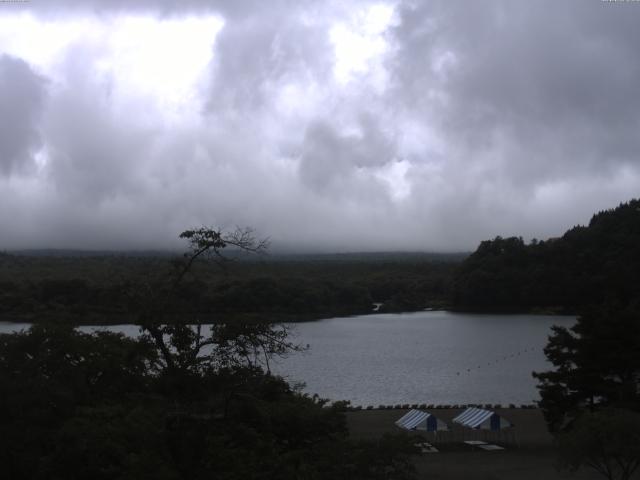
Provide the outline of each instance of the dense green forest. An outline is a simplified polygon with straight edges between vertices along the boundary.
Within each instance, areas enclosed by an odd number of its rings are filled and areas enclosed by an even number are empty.
[[[310,255],[269,255],[261,257],[239,258],[220,265],[212,261],[195,264],[191,275],[180,285],[180,292],[167,310],[177,316],[188,314],[211,320],[223,317],[258,318],[279,321],[293,321],[332,316],[367,313],[371,312],[375,301],[383,304],[381,311],[406,311],[446,305],[450,300],[452,272],[465,255],[429,254],[378,254]],[[129,255],[47,252],[38,255],[13,253],[0,255],[0,319],[40,321],[46,319],[67,319],[74,322],[91,323],[122,323],[136,320],[130,315],[141,292],[152,289],[172,272],[172,257],[168,255]]]
[[[532,240],[528,245],[519,237],[503,238],[497,237],[493,240],[483,241],[474,253],[464,260],[456,272],[453,282],[452,303],[457,308],[475,310],[492,310],[577,312],[589,305],[614,300],[624,304],[640,296],[640,199],[621,204],[616,208],[595,214],[587,226],[577,226],[567,231],[562,237],[542,241]]]

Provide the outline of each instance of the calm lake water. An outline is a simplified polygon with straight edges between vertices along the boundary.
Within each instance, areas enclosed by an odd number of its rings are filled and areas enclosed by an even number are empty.
[[[472,403],[530,403],[539,398],[531,371],[542,371],[549,368],[543,353],[552,324],[570,326],[576,321],[573,317],[557,316],[470,314],[436,311],[399,314],[379,314],[330,319],[292,325],[296,342],[309,346],[309,350],[278,361],[273,369],[292,382],[305,382],[305,391],[333,400],[350,400],[355,405],[367,405],[417,403],[449,404]],[[27,328],[27,324],[0,323],[0,333]],[[129,324],[108,328],[131,335],[137,335],[138,328]]]
[[[295,325],[298,343],[310,345],[309,353],[292,356],[279,364],[276,370],[292,381],[306,382],[306,391],[334,400],[347,399],[356,405],[370,405],[408,403],[446,404],[467,403],[530,403],[539,397],[531,372],[550,369],[543,352],[552,325],[572,326],[575,317],[522,315],[482,315],[436,311],[401,314],[382,314],[330,319]]]

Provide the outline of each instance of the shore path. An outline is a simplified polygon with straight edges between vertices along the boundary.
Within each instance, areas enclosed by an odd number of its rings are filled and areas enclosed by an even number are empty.
[[[548,433],[541,411],[537,409],[495,409],[496,413],[504,417],[515,425],[515,442],[512,436],[487,436],[487,442],[504,446],[506,450],[494,451],[473,450],[462,442],[463,439],[483,439],[483,433],[466,431],[456,428],[451,434],[441,436],[442,442],[432,440],[431,434],[422,435],[429,441],[438,447],[441,453],[416,455],[415,460],[419,478],[434,480],[442,479],[514,480],[593,480],[605,478],[589,468],[570,475],[566,472],[559,472],[556,467],[557,456],[554,449],[552,436]],[[392,410],[371,410],[351,411],[346,413],[350,435],[355,438],[377,439],[386,433],[397,433],[401,431],[393,423],[409,410],[394,409]],[[459,409],[433,409],[429,412],[448,423],[463,410]],[[634,479],[640,479],[637,471]]]

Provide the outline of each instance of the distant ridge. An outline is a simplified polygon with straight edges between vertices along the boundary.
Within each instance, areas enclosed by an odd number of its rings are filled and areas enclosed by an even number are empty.
[[[312,262],[316,261],[331,262],[403,262],[426,261],[452,261],[457,262],[461,261],[468,256],[470,252],[449,253],[427,252],[404,252],[383,251],[379,252],[357,252],[335,253],[308,253],[304,254],[296,253],[289,254],[283,252],[269,255],[263,258],[267,260],[278,261],[293,261]]]
[[[284,252],[270,253],[260,256],[242,254],[229,250],[225,253],[228,257],[241,260],[256,261],[315,262],[380,262],[439,261],[460,261],[469,256],[470,252],[447,253],[429,252],[395,252],[391,251],[371,252],[323,253],[288,253]],[[165,258],[183,254],[178,250],[94,250],[72,249],[21,249],[2,252],[10,255],[34,257],[126,257]]]
[[[13,255],[37,257],[100,257],[104,256],[109,257],[170,257],[182,253],[177,250],[173,251],[169,250],[95,250],[73,249],[21,249],[19,250],[7,250],[2,253]]]

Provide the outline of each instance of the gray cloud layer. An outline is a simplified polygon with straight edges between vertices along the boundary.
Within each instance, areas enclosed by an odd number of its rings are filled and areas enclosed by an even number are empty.
[[[388,49],[370,59],[367,71],[353,70],[348,81],[336,80],[332,28],[338,21],[350,26],[369,2],[190,2],[103,2],[96,0],[53,10],[46,1],[24,7],[42,19],[60,20],[94,12],[121,14],[128,11],[163,17],[212,12],[222,15],[226,23],[216,39],[202,93],[187,119],[174,122],[149,109],[141,96],[118,88],[118,79],[96,73],[92,61],[105,47],[99,43],[75,42],[64,52],[53,80],[7,51],[0,59],[0,226],[0,247],[158,248],[172,245],[180,229],[204,223],[222,226],[251,225],[281,248],[340,250],[403,249],[438,250],[472,249],[480,240],[500,234],[542,238],[559,234],[573,224],[586,221],[593,212],[638,195],[640,184],[640,55],[640,4],[572,1],[395,2],[395,19],[381,35]],[[39,164],[36,152],[46,152],[47,164]]]
[[[40,135],[37,127],[42,108],[45,95],[45,83],[43,78],[38,75],[23,61],[8,55],[0,55],[0,121],[0,174],[8,175],[18,172],[28,172],[33,165],[33,156],[41,142]]]

